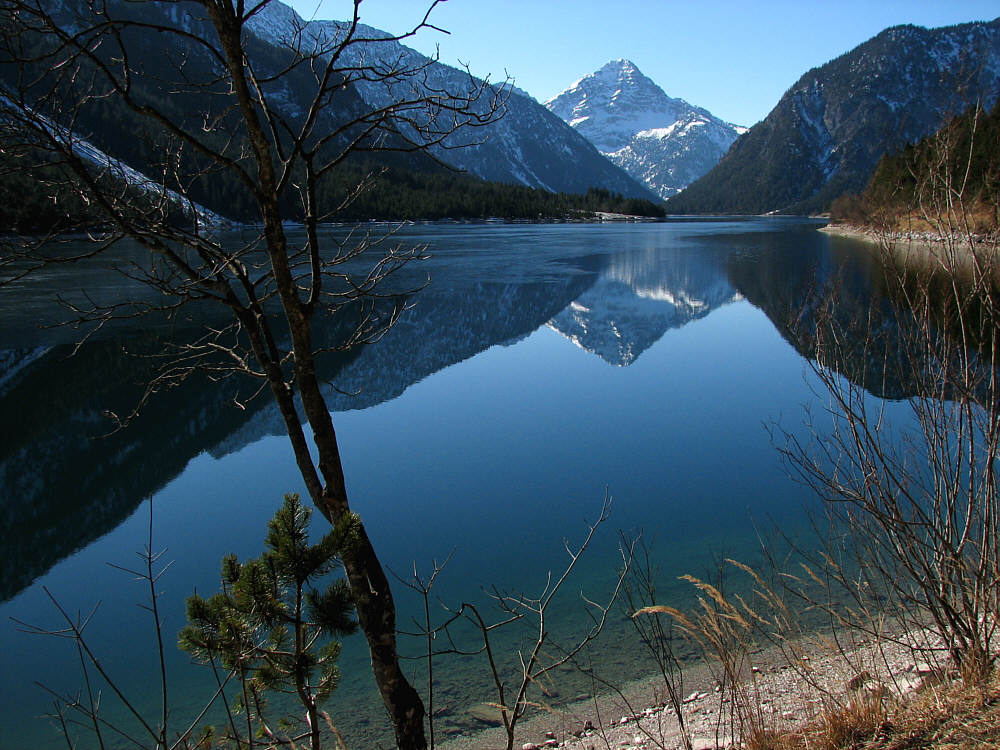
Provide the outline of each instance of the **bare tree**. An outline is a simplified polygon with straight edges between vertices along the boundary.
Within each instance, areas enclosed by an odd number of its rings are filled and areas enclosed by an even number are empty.
[[[496,610],[492,611],[468,601],[454,608],[443,603],[445,620],[433,625],[430,609],[430,591],[449,560],[440,565],[435,561],[429,576],[421,576],[415,565],[412,579],[398,579],[421,597],[424,607],[423,622],[414,620],[415,631],[409,634],[424,640],[426,647],[424,656],[428,673],[428,695],[433,706],[433,673],[435,661],[446,656],[483,657],[496,700],[487,704],[494,708],[505,735],[507,750],[513,750],[518,725],[533,709],[548,708],[533,697],[532,692],[545,693],[545,681],[562,668],[581,668],[580,659],[602,633],[630,572],[638,539],[621,535],[619,549],[621,564],[612,589],[603,601],[597,602],[580,593],[584,615],[590,625],[568,641],[556,637],[552,631],[550,615],[556,601],[564,597],[569,580],[600,528],[610,518],[612,499],[606,494],[597,519],[588,525],[583,541],[575,544],[562,540],[567,557],[564,567],[547,573],[543,590],[536,595],[500,590],[495,586],[487,592]],[[522,644],[514,654],[505,652],[501,635],[524,627]],[[433,748],[434,726],[430,721]]]
[[[573,572],[580,558],[589,546],[597,530],[610,517],[611,497],[606,495],[599,518],[590,525],[583,541],[575,546],[564,540],[568,561],[565,567],[554,576],[550,571],[543,591],[535,596],[494,589],[491,595],[500,612],[500,620],[490,621],[474,604],[463,603],[453,616],[465,618],[478,631],[482,641],[480,652],[485,655],[493,678],[498,708],[505,733],[507,750],[513,750],[517,725],[535,704],[529,699],[529,691],[541,685],[545,677],[566,664],[575,664],[575,660],[602,632],[627,576],[634,552],[635,540],[624,540],[619,550],[622,563],[612,591],[602,604],[581,596],[586,605],[590,626],[580,638],[569,644],[559,644],[553,639],[548,618],[550,607]],[[506,675],[499,661],[493,639],[498,629],[525,619],[534,630],[536,636],[517,652],[518,667],[512,675]],[[446,630],[451,622],[443,626]]]
[[[282,416],[298,467],[312,502],[332,524],[352,514],[334,425],[324,397],[317,363],[324,351],[376,341],[405,308],[406,295],[381,285],[424,250],[365,234],[336,244],[324,236],[323,225],[377,175],[339,194],[329,185],[352,154],[389,151],[434,154],[463,144],[461,132],[492,123],[502,112],[506,91],[469,76],[463,91],[445,91],[433,85],[428,63],[400,54],[386,59],[375,52],[430,26],[430,10],[408,34],[378,40],[364,35],[359,24],[361,0],[354,0],[350,20],[317,33],[300,24],[276,47],[250,32],[276,9],[271,0],[152,0],[140,4],[111,0],[0,0],[1,133],[5,168],[31,170],[54,199],[71,196],[93,213],[91,243],[76,251],[51,236],[6,246],[1,267],[8,280],[46,266],[101,255],[125,237],[147,251],[147,259],[121,269],[157,292],[152,300],[92,300],[72,307],[74,319],[99,327],[116,318],[154,311],[170,314],[191,303],[213,303],[228,311],[228,323],[206,329],[198,340],[174,343],[147,392],[178,384],[195,371],[206,370],[216,377],[248,377],[252,396],[268,389]],[[373,672],[401,748],[425,748],[423,703],[399,667],[395,609],[389,582],[361,521],[342,556],[361,626],[370,647]],[[238,243],[224,240],[203,205],[225,189],[253,224],[250,238]],[[114,120],[126,123],[131,137],[120,146],[143,162],[140,170],[106,154],[101,139]],[[318,343],[317,328],[331,315],[350,320],[349,333],[336,343]],[[384,104],[367,104],[356,92],[363,85],[382,87]],[[284,225],[287,220],[302,221],[304,240],[293,242]]]
[[[640,564],[633,566],[624,590],[625,608],[635,629],[640,641],[652,659],[662,679],[669,703],[678,721],[681,742],[684,750],[693,750],[691,736],[686,726],[682,708],[684,696],[684,667],[676,652],[674,626],[673,620],[669,619],[664,627],[664,621],[655,611],[650,618],[636,617],[632,614],[641,611],[650,612],[646,609],[657,604],[657,569],[652,559],[650,550],[645,541],[640,541]]]

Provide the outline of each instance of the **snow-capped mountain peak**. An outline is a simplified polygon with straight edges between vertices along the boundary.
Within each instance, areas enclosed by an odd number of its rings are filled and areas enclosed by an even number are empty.
[[[682,111],[692,107],[681,100],[670,98],[651,80],[642,74],[632,62],[624,58],[607,63],[595,72],[580,79],[564,92],[544,105],[574,127],[604,153],[614,152],[626,146],[635,132],[659,127],[665,127],[677,120]]]
[[[682,99],[670,97],[627,58],[609,62],[596,71],[578,80],[567,90],[545,103],[546,107],[582,134],[613,162],[665,198],[675,194],[706,172],[718,161],[743,129],[720,120],[704,109],[690,104]]]

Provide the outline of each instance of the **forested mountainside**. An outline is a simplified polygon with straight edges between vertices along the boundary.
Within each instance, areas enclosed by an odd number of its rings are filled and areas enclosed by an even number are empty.
[[[975,233],[1000,228],[1000,101],[988,112],[977,106],[949,122],[945,127],[896,153],[884,156],[879,162],[867,188],[860,195],[848,194],[834,201],[831,212],[833,220],[894,230],[922,229],[929,222],[944,220],[965,225]],[[945,216],[951,209],[952,217]]]
[[[655,199],[653,195],[602,157],[586,140],[538,104],[512,92],[503,121],[463,136],[480,144],[467,149],[443,149],[431,155],[374,151],[355,157],[320,184],[317,198],[322,212],[340,206],[367,174],[379,174],[377,189],[330,219],[338,220],[506,216],[524,218],[558,215],[577,209],[658,213],[656,207],[626,198]],[[108,1],[108,13],[115,17],[141,19],[150,29],[129,29],[120,39],[128,54],[132,91],[196,133],[205,122],[204,142],[217,146],[229,140],[234,153],[245,140],[242,124],[227,111],[228,98],[217,82],[214,59],[193,39],[213,37],[214,31],[194,6]],[[72,131],[88,157],[122,165],[120,172],[172,189],[222,217],[238,221],[256,221],[255,204],[247,187],[228,170],[215,170],[192,150],[179,150],[157,126],[112,97],[94,97],[72,114]],[[32,231],[85,226],[95,221],[93,207],[52,186],[60,167],[42,163],[27,172],[25,152],[10,148],[18,136],[7,132],[0,162],[0,192],[23,197],[8,208],[1,228],[6,231]],[[316,84],[309,66],[287,67],[294,54],[285,43],[290,36],[304,44],[306,24],[287,7],[275,2],[258,16],[247,46],[274,109],[292,125],[303,118]],[[430,61],[394,42],[374,41],[364,46],[367,54],[415,56],[414,65],[427,65],[432,74],[424,85],[446,85],[458,92],[475,91],[480,84],[464,72]],[[345,119],[379,105],[369,88],[358,84],[338,91],[326,102],[316,132],[333,132]],[[63,0],[56,11],[67,28],[79,27],[78,15],[86,12],[85,4]],[[16,87],[16,67],[0,60],[0,80],[11,97]],[[41,97],[54,78],[42,75],[26,95]],[[40,50],[53,42],[41,35],[23,40],[27,50]],[[588,201],[555,198],[551,192],[584,193],[596,187]],[[357,128],[342,133],[329,144],[331,152],[359,134]],[[184,29],[191,37],[157,34],[156,25]],[[514,186],[491,185],[473,177],[477,175]],[[359,33],[377,39],[385,34],[366,28]],[[335,22],[313,22],[330,34]],[[294,219],[296,202],[290,195],[286,208]],[[623,194],[626,199],[608,202],[607,195]],[[469,170],[469,177],[456,176],[456,168]],[[178,78],[177,63],[183,60],[183,76]],[[60,123],[56,112],[50,113],[55,127]],[[493,97],[497,92],[488,88],[482,96]]]
[[[589,219],[601,212],[662,219],[666,211],[661,203],[627,196],[594,187],[582,194],[555,193],[539,188],[485,181],[469,175],[446,170],[426,171],[397,167],[389,170],[351,204],[330,216],[331,220],[346,222],[373,220],[392,221],[453,219],[457,220],[500,219],[513,220]],[[50,168],[28,170],[3,168],[4,160],[0,155],[0,232],[35,234],[86,229],[100,226],[104,218],[95,206],[84,201],[75,193],[61,188],[54,191],[38,190]],[[371,172],[362,161],[344,166],[326,188],[332,193],[349,191]]]
[[[946,121],[978,101],[990,108],[1000,92],[1000,19],[987,23],[970,23],[935,29],[907,26],[892,27],[836,59],[803,75],[786,93],[767,117],[738,139],[716,167],[668,202],[668,212],[679,214],[713,213],[717,214],[810,213],[828,209],[834,199],[846,192],[857,192],[866,185],[879,158],[937,130]]]

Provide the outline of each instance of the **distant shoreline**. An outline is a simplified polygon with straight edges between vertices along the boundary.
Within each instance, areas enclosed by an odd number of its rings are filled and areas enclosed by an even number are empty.
[[[596,212],[588,216],[573,216],[517,218],[502,218],[498,217],[478,218],[398,219],[373,218],[362,220],[327,221],[319,224],[320,228],[345,227],[387,226],[396,228],[422,225],[439,226],[467,225],[472,226],[583,224],[604,224],[641,223],[645,224],[708,223],[747,221],[758,219],[798,219],[827,220],[823,217],[800,215],[750,215],[706,214],[702,215],[674,214],[661,217],[603,212]],[[0,232],[0,238],[65,239],[89,239],[94,235],[112,230],[103,224],[90,227],[78,227],[53,235],[10,232]],[[210,227],[215,230],[236,231],[261,229],[262,224],[225,220]],[[285,228],[296,229],[306,226],[302,222],[289,220],[282,223]],[[827,227],[821,227],[819,231],[827,231]],[[838,233],[836,229],[830,229],[830,233]]]

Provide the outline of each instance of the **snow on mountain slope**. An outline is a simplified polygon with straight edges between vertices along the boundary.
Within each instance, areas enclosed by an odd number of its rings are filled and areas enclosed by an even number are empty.
[[[32,112],[29,115],[37,127],[44,130],[83,160],[88,162],[98,170],[102,177],[107,177],[121,184],[130,186],[139,192],[152,198],[163,198],[186,215],[193,211],[203,223],[220,227],[228,222],[225,218],[169,188],[165,188],[161,182],[152,179],[123,161],[105,152],[86,139],[64,128],[43,115]],[[0,105],[16,111],[18,107],[5,95],[0,94]]]
[[[435,155],[441,160],[488,180],[518,183],[550,190],[579,193],[591,187],[600,187],[629,196],[651,198],[649,191],[605,158],[581,135],[520,90],[507,86],[496,86],[485,89],[476,103],[484,109],[495,94],[508,95],[505,116],[487,127],[467,129],[446,141],[447,146],[468,145],[464,148],[438,148]],[[347,47],[340,61],[347,66],[423,68],[420,78],[405,78],[389,85],[382,81],[357,80],[354,88],[370,107],[391,106],[402,97],[413,96],[413,85],[427,91],[475,94],[482,83],[467,72],[432,60],[390,38],[388,33],[360,24],[355,37],[374,41]],[[290,7],[278,1],[267,5],[248,22],[249,29],[261,39],[277,46],[296,46],[303,51],[310,51],[318,45],[327,45],[343,37],[347,26],[344,22],[315,20],[306,22]]]
[[[613,162],[664,198],[670,197],[704,174],[716,164],[743,129],[720,120],[706,110],[669,96],[629,61],[621,59],[608,63],[597,71],[579,80],[568,89],[546,103],[546,107],[582,134]]]

